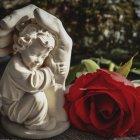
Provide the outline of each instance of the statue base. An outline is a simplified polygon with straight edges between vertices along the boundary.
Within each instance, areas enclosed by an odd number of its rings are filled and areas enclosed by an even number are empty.
[[[30,130],[26,128],[22,125],[12,122],[8,119],[4,117],[2,117],[1,120],[3,126],[5,130],[9,132],[11,134],[19,137],[31,139],[42,139],[52,137],[58,135],[62,133],[69,128],[69,124],[70,125],[68,121],[66,122],[57,122],[57,124],[55,128],[56,129],[53,129],[48,131],[44,130],[46,131],[32,130]]]

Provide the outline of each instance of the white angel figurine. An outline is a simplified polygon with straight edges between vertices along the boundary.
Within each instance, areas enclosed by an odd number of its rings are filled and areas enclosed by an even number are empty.
[[[2,102],[2,123],[6,130],[15,135],[26,138],[33,138],[37,139],[50,137],[61,133],[67,129],[69,125],[66,114],[63,107],[64,100],[65,82],[69,69],[70,62],[71,46],[71,40],[64,29],[61,23],[58,19],[41,9],[35,7],[33,11],[34,15],[34,23],[29,21],[27,25],[23,21],[25,28],[19,29],[19,33],[14,36],[14,42],[13,49],[16,54],[12,58],[8,64],[1,79],[0,84],[0,91]],[[3,21],[8,27],[7,17]],[[16,24],[17,19],[15,19],[15,25],[13,24],[14,27],[19,27],[17,23]],[[27,8],[23,8],[22,11],[23,11]],[[27,7],[33,6],[32,4]],[[49,19],[46,21],[46,17]],[[24,16],[19,15],[23,18]],[[15,16],[13,14],[13,19]],[[67,41],[64,40],[67,38]]]

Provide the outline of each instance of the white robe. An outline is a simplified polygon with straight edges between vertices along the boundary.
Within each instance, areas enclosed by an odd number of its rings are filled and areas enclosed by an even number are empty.
[[[7,116],[11,121],[23,124],[28,128],[30,129],[43,130],[49,130],[54,128],[56,124],[56,122],[54,118],[50,118],[48,112],[48,104],[47,99],[45,95],[44,90],[53,85],[52,84],[53,75],[51,71],[48,67],[44,68],[39,68],[41,69],[31,71],[25,66],[19,54],[17,54],[11,59],[6,68],[0,82],[0,90],[2,98],[2,110],[5,116]]]

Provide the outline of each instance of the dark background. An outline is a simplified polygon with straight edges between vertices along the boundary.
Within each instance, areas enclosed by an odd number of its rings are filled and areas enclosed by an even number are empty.
[[[73,40],[72,64],[80,63],[81,59],[93,57],[104,57],[118,63],[123,62],[127,60],[140,50],[140,5],[140,0],[0,0],[0,18],[2,18],[8,14],[15,9],[17,9],[27,5],[31,3],[36,5],[41,8],[42,8],[58,17],[63,23],[66,30]],[[139,60],[140,56],[138,54],[134,60]]]

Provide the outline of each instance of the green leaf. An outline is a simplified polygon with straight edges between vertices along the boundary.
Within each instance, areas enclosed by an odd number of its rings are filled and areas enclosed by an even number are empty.
[[[112,61],[108,59],[106,59],[102,57],[101,56],[100,60],[102,64],[110,65],[108,64],[112,63]]]
[[[109,65],[109,69],[108,67],[109,71],[114,71],[115,67],[115,64],[111,62]]]
[[[131,69],[131,72],[135,74],[140,75],[140,69]]]
[[[136,53],[129,61],[119,68],[116,72],[126,77],[127,77],[129,73],[132,66],[134,57],[139,53]]]
[[[81,76],[81,75],[85,75],[89,72],[84,71],[82,72],[77,72],[76,75],[77,78]]]
[[[140,86],[140,80],[133,80],[132,83],[133,83],[135,87]]]
[[[98,64],[94,61],[90,59],[85,59],[80,62],[83,64],[84,64],[87,70],[87,72],[96,72],[97,69],[100,69],[99,65],[96,65]]]
[[[78,65],[72,66],[70,69],[68,76],[66,80],[66,85],[69,85],[70,84],[75,80],[77,72],[79,72],[84,71],[82,70],[86,67],[82,64],[80,64]]]

